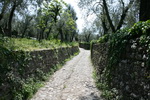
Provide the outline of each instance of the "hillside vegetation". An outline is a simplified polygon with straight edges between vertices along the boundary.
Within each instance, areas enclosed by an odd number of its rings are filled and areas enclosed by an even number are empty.
[[[61,47],[76,46],[79,44],[75,42],[62,42],[59,40],[54,39],[52,40],[43,40],[40,42],[36,40],[32,39],[22,38],[1,38],[0,41],[1,46],[2,46],[10,50],[14,50],[16,51],[20,50],[27,51],[39,50],[44,49],[51,49]]]

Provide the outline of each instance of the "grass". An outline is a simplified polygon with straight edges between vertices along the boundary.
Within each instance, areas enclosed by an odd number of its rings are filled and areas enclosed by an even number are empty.
[[[55,39],[51,40],[43,40],[40,42],[36,40],[24,38],[4,38],[4,40],[2,44],[2,45],[8,49],[14,50],[16,51],[20,50],[27,51],[39,50],[44,49],[51,49],[61,47],[65,47],[76,46],[79,44],[74,42],[70,43],[66,43],[66,42],[61,43],[60,40],[53,40]]]

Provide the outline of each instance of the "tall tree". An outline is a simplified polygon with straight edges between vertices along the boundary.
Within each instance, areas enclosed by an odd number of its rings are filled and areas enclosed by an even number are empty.
[[[149,12],[150,8],[150,0],[140,0],[140,21],[145,21],[150,19],[150,10]]]
[[[108,27],[105,27],[106,23],[108,23],[111,30],[111,32],[115,33],[115,32],[121,28],[124,23],[126,17],[129,10],[135,1],[136,0],[130,0],[128,4],[124,2],[126,1],[122,0],[98,0],[100,1],[94,0],[80,0],[79,5],[82,8],[84,8],[85,6],[89,6],[87,7],[91,10],[95,12],[93,13],[100,13],[98,14],[99,16],[97,17],[106,17],[104,18],[99,18],[102,20],[102,24],[100,25],[102,25],[104,30],[106,31],[104,32],[108,32]],[[118,22],[113,22],[116,21],[116,20],[113,19],[116,17],[112,16],[116,13],[116,10],[119,17],[118,16],[117,21]],[[117,4],[114,8],[114,5],[112,3],[117,1],[118,3],[119,1],[121,5],[122,3],[122,7],[118,5]],[[113,12],[113,9],[117,9],[115,10]],[[100,14],[102,11],[102,15]]]

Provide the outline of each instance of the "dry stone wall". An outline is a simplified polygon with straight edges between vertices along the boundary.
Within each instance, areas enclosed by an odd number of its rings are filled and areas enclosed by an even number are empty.
[[[31,95],[29,94],[32,90],[32,86],[33,82],[37,82],[37,83],[43,80],[43,77],[50,72],[52,71],[50,70],[54,70],[57,68],[55,68],[57,64],[62,64],[65,60],[69,58],[76,53],[80,52],[79,51],[78,45],[73,47],[64,47],[55,49],[43,50],[32,51],[24,52],[19,51],[15,52],[12,53],[13,56],[17,55],[21,56],[19,58],[21,59],[10,58],[5,61],[7,61],[10,59],[8,68],[4,73],[0,73],[0,78],[1,78],[5,78],[3,80],[1,79],[0,84],[0,100],[25,100]],[[26,84],[28,84],[28,88],[27,86]],[[29,87],[30,85],[31,83],[31,87]],[[33,80],[30,80],[31,79]]]
[[[120,100],[150,100],[150,61],[148,61],[148,59],[150,56],[148,49],[149,46],[146,44],[140,44],[138,38],[137,38],[129,41],[124,50],[124,53],[122,53],[119,61],[113,70],[110,70],[111,75],[111,82],[108,84],[112,87],[110,88],[115,88],[118,90],[118,94],[123,98]],[[108,43],[104,43],[96,44],[98,43],[94,44],[93,44],[91,52],[91,59],[96,70],[96,72],[99,78],[99,82],[101,82],[104,80],[110,80],[105,77],[103,77],[101,76],[104,70],[108,65],[110,63],[108,59],[108,56],[111,57],[109,53],[109,45]]]

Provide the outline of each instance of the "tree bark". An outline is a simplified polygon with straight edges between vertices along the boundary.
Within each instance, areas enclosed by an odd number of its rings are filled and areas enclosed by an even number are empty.
[[[75,30],[72,34],[70,41],[71,42],[72,42],[75,36],[76,32]]]
[[[111,28],[112,32],[116,33],[114,32],[116,32],[115,27],[112,22],[111,17],[110,17],[107,5],[106,0],[103,0],[103,4],[106,14],[107,18]]]
[[[61,36],[61,42],[64,42],[64,38],[63,33],[61,28],[59,28],[60,38]]]
[[[143,21],[145,21],[150,19],[150,10],[149,12],[150,8],[150,0],[140,0],[140,14],[139,18],[141,18],[138,20]]]
[[[14,3],[11,10],[8,23],[8,32],[10,32],[6,34],[10,37],[11,37],[12,33],[11,32],[12,26],[12,22],[13,16],[16,8],[17,6],[15,1]]]
[[[102,26],[104,31],[104,35],[108,33],[108,29],[106,23],[104,19],[101,19],[102,23]]]
[[[48,40],[52,27],[53,26],[49,27],[49,32],[48,30],[47,35],[46,39]]]

